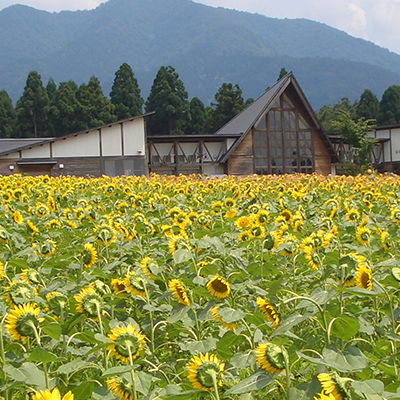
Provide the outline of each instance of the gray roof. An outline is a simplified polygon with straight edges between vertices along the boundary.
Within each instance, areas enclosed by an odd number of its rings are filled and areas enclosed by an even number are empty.
[[[0,139],[0,154],[6,154],[10,152],[12,152],[18,149],[36,145],[40,144],[54,139],[52,138],[4,138]]]
[[[219,135],[232,134],[245,134],[249,131],[259,118],[273,102],[275,99],[287,85],[290,81],[291,73],[290,73],[281,79],[274,85],[247,107],[238,114],[215,133]]]

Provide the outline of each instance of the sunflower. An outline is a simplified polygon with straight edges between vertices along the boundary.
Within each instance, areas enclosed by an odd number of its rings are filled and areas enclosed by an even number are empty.
[[[215,385],[222,386],[222,382],[223,372],[225,367],[225,363],[221,362],[217,357],[218,356],[212,355],[199,353],[199,356],[193,356],[190,361],[186,368],[189,371],[188,378],[192,385],[195,389],[206,390],[214,390]]]
[[[360,219],[360,212],[356,209],[352,208],[347,211],[346,216],[347,221],[352,222],[354,222]]]
[[[393,208],[391,212],[391,217],[394,222],[399,223],[400,223],[400,209],[398,208]]]
[[[251,222],[252,223],[250,218],[246,216],[240,216],[235,222],[236,226],[240,229],[245,229],[251,226]]]
[[[94,287],[90,286],[80,290],[79,294],[74,296],[77,303],[76,307],[76,311],[79,313],[84,314],[92,318],[97,318],[99,313],[100,313],[104,303],[103,299],[96,291]]]
[[[182,249],[190,249],[190,245],[185,234],[179,234],[177,235],[171,235],[169,238],[168,247],[172,255],[174,255],[177,250]]]
[[[47,303],[46,307],[46,311],[53,312],[55,316],[57,316],[58,317],[62,315],[64,310],[68,309],[68,297],[65,295],[57,291],[53,291],[46,294],[46,299]]]
[[[54,240],[50,239],[46,239],[41,243],[34,243],[32,244],[32,248],[36,250],[33,252],[37,255],[40,255],[47,258],[54,254],[57,246]]]
[[[145,289],[145,279],[141,276],[135,273],[135,271],[129,271],[126,275],[123,282],[125,286],[127,291],[132,294],[135,295],[142,297],[145,297],[146,294]]]
[[[55,388],[51,391],[47,389],[44,391],[40,391],[36,392],[32,395],[31,400],[74,400],[74,394],[70,391],[68,391],[65,395],[61,397],[61,395],[58,389],[59,388]]]
[[[242,231],[238,236],[238,241],[241,242],[246,242],[252,239],[254,236],[251,230],[244,230],[246,231]]]
[[[277,312],[273,306],[268,302],[262,298],[258,298],[256,301],[257,306],[264,316],[264,318],[270,322],[273,329],[277,328],[279,324],[280,320],[279,316]]]
[[[16,306],[22,302],[18,299],[29,300],[33,300],[37,295],[37,291],[31,284],[26,282],[22,280],[18,280],[10,282],[6,289],[4,295],[6,301],[9,306],[12,307]]]
[[[28,269],[22,269],[20,276],[21,280],[31,285],[39,285],[41,281],[39,272],[35,269],[31,268],[26,268]]]
[[[321,373],[317,375],[317,376],[322,388],[322,394],[329,396],[333,396],[334,400],[344,400],[350,398],[348,393],[346,389],[340,380],[339,376],[335,373]]]
[[[211,295],[213,295],[218,298],[227,298],[229,295],[231,290],[228,282],[224,279],[217,275],[214,276],[214,277],[210,279],[206,286],[208,291]]]
[[[313,271],[314,269],[314,271],[318,269],[318,259],[316,254],[313,250],[311,246],[305,246],[304,249],[303,248],[305,258],[307,261],[308,266],[310,266]]]
[[[114,289],[115,294],[119,295],[126,294],[128,293],[124,282],[125,281],[118,278],[114,278],[111,280],[111,284],[113,291]]]
[[[369,290],[373,289],[372,288],[372,278],[371,269],[366,265],[360,265],[356,268],[355,273],[355,278],[357,285],[357,287],[362,288]]]
[[[82,263],[85,268],[89,268],[95,264],[98,258],[98,255],[96,250],[92,243],[87,243],[84,245],[84,249],[81,255]]]
[[[19,225],[22,224],[23,220],[22,214],[18,211],[15,211],[13,214],[13,218],[15,223]]]
[[[282,372],[285,367],[285,350],[281,348],[281,347],[271,343],[266,343],[258,346],[255,351],[256,353],[256,360],[259,365],[269,373],[278,373]]]
[[[54,219],[54,218],[50,220],[46,223],[46,227],[49,228],[61,228],[62,224],[61,223],[58,219]]]
[[[280,246],[280,253],[283,255],[288,256],[292,256],[296,254],[298,250],[298,242],[297,237],[291,234],[286,234],[288,235],[285,235],[283,239],[284,239]]]
[[[156,278],[154,276],[149,269],[149,267],[157,267],[157,264],[149,257],[144,257],[140,262],[140,267],[143,273],[149,278],[153,280]]]
[[[139,330],[136,326],[130,324],[125,327],[120,327],[114,328],[108,336],[111,343],[106,349],[111,352],[110,354],[125,363],[129,363],[130,361],[129,352],[131,355],[132,360],[138,357],[140,352],[142,349],[145,342],[145,336],[141,334]]]
[[[114,229],[109,225],[104,223],[100,225],[95,227],[94,230],[97,241],[100,245],[110,244],[114,242],[116,238],[115,232]]]
[[[25,303],[27,304],[16,305],[9,313],[6,318],[6,330],[14,340],[19,341],[26,343],[29,337],[36,338],[35,331],[41,322],[43,322],[44,318],[39,318],[40,309],[36,304],[32,303]]]
[[[172,295],[179,303],[187,306],[191,304],[184,286],[182,284],[178,279],[172,279],[168,284],[169,289],[172,291]]]
[[[229,219],[234,218],[237,214],[237,210],[233,208],[234,209],[230,209],[225,212],[224,217],[225,219]]]
[[[335,400],[335,396],[331,393],[328,395],[327,395],[323,393],[319,393],[316,395],[320,397],[318,397],[314,396],[313,400]]]
[[[3,228],[5,227],[0,226],[0,242],[5,243],[7,242],[9,238],[9,233]]]
[[[116,396],[120,396],[119,397],[120,400],[134,400],[135,398],[135,389],[133,385],[127,381],[122,377],[116,377],[118,378],[106,380],[107,386],[110,391]]]
[[[1,280],[6,276],[5,271],[4,265],[1,261],[0,264],[0,280]]]
[[[371,231],[368,227],[362,226],[360,223],[360,225],[356,230],[356,237],[359,243],[364,244],[368,244],[370,241],[371,235]]]
[[[226,323],[218,313],[219,306],[216,306],[211,309],[210,310],[211,314],[213,318],[218,324],[222,325],[222,327],[226,329],[235,331],[237,328],[236,323]]]

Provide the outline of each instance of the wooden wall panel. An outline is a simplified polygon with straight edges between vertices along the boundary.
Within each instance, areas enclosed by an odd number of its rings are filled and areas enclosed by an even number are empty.
[[[316,134],[314,134],[314,148],[315,156],[314,160],[315,166],[315,172],[318,174],[329,175],[331,172],[331,158],[327,149],[324,143],[320,137]]]
[[[252,132],[249,132],[246,136],[234,151],[231,155],[228,160],[228,174],[239,175],[248,175],[254,173],[254,168],[253,145],[253,139]]]

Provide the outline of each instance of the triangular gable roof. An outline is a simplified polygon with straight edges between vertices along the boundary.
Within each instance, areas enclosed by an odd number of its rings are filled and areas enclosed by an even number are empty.
[[[76,136],[103,128],[108,127],[130,121],[132,121],[139,118],[146,117],[155,113],[156,112],[150,112],[145,114],[136,116],[104,125],[87,129],[88,130],[81,131],[58,137],[48,138],[22,139],[3,139],[11,141],[9,143],[5,142],[6,146],[3,146],[0,139],[0,156],[5,155],[29,148],[40,146],[47,143],[53,143],[56,141],[63,140],[66,138]]]
[[[323,130],[312,108],[291,71],[279,80],[263,94],[247,107],[243,110],[216,132],[216,135],[240,134],[241,136],[231,147],[227,153],[218,161],[225,163],[247,134],[253,127],[262,115],[266,114],[275,102],[283,93],[291,83],[301,99],[307,111],[311,117],[321,136],[331,156],[333,162],[338,162],[337,156],[329,139]]]

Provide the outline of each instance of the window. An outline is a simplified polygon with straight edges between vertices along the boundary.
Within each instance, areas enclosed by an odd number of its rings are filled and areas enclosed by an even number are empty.
[[[287,96],[283,95],[279,101],[274,101],[274,108],[269,111],[267,115],[262,116],[255,125],[253,132],[254,165],[256,174],[277,174],[301,172],[302,173],[311,173],[314,171],[313,160],[312,131],[302,116]]]
[[[104,171],[105,175],[112,177],[116,176],[125,175],[142,175],[145,173],[145,169],[144,158],[140,157],[135,157],[133,158],[104,160]]]

